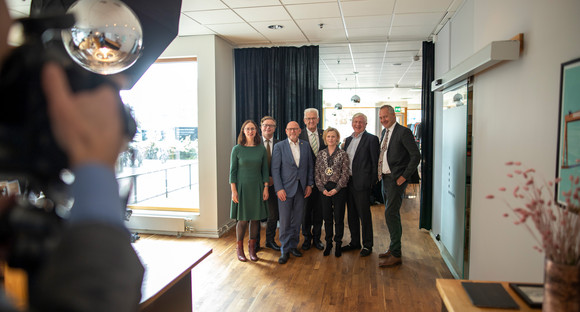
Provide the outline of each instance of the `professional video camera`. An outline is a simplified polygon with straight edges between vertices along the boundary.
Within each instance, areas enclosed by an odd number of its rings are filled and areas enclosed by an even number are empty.
[[[75,17],[71,14],[64,15],[21,19],[26,41],[22,45],[14,49],[2,64],[0,78],[0,180],[17,180],[22,191],[15,205],[0,215],[0,244],[9,244],[9,266],[23,268],[30,272],[34,270],[55,244],[61,227],[61,221],[72,204],[67,188],[66,177],[72,175],[66,171],[70,166],[66,154],[59,148],[52,134],[46,101],[42,91],[40,74],[44,64],[51,61],[59,64],[65,69],[72,91],[89,90],[107,83],[117,89],[116,83],[109,77],[100,74],[116,73],[133,64],[139,55],[141,30],[138,19],[133,15],[136,21],[130,21],[130,30],[120,30],[107,24],[99,28],[89,22],[81,20],[75,24]],[[132,139],[136,131],[135,121],[119,97],[119,109],[123,115],[124,133],[128,140]],[[81,1],[71,7],[71,11],[91,4],[91,17],[95,14],[95,6],[113,4],[119,6],[116,0],[104,1]],[[138,35],[131,37],[135,30]],[[126,10],[132,11],[121,3]]]

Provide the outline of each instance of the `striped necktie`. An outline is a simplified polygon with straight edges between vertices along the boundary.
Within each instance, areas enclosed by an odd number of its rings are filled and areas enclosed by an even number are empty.
[[[314,131],[310,136],[310,144],[312,149],[315,156],[317,156],[318,152],[318,145],[316,137],[316,133]]]

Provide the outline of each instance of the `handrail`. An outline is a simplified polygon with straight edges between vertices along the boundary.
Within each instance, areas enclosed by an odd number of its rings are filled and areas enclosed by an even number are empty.
[[[133,204],[144,201],[164,195],[168,199],[169,193],[173,192],[189,187],[191,190],[192,182],[192,175],[191,170],[192,163],[182,165],[169,167],[147,171],[139,173],[135,173],[124,175],[117,176],[117,181],[128,179],[132,180],[132,190],[131,190],[133,201],[127,204]],[[143,199],[138,200],[138,189],[137,178],[140,177],[149,175],[154,174],[160,172],[164,172],[165,186],[165,191],[148,197]],[[184,185],[170,190],[169,187],[168,171],[174,169],[178,169],[184,167],[188,167],[189,184]]]

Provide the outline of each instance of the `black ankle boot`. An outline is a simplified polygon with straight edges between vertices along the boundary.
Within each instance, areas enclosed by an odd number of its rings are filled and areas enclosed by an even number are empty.
[[[341,257],[342,253],[341,248],[341,243],[336,243],[335,253],[335,257]]]
[[[323,253],[324,256],[329,256],[332,248],[332,242],[327,242],[326,247]]]

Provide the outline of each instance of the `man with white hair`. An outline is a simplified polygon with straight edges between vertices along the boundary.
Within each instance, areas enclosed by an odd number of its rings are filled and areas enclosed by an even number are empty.
[[[317,188],[313,187],[311,196],[306,199],[304,218],[302,225],[302,234],[304,238],[302,249],[307,251],[312,245],[323,251],[324,247],[320,239],[323,220],[321,200],[321,195]],[[317,128],[319,121],[319,111],[315,108],[307,108],[304,112],[304,122],[306,126],[301,132],[299,138],[310,143],[311,151],[311,156],[315,164],[318,152],[326,148],[323,138],[323,130]]]
[[[362,236],[362,250],[359,252],[361,257],[369,256],[372,252],[373,242],[373,236],[372,217],[370,209],[370,195],[372,190],[378,179],[377,174],[377,170],[379,154],[379,142],[378,137],[366,132],[367,118],[363,113],[358,113],[353,116],[352,125],[354,131],[352,135],[345,140],[344,148],[348,153],[350,161],[351,177],[348,184],[348,194],[347,207],[349,228],[351,235],[351,240],[349,244],[342,247],[342,251],[361,250],[361,234]]]

